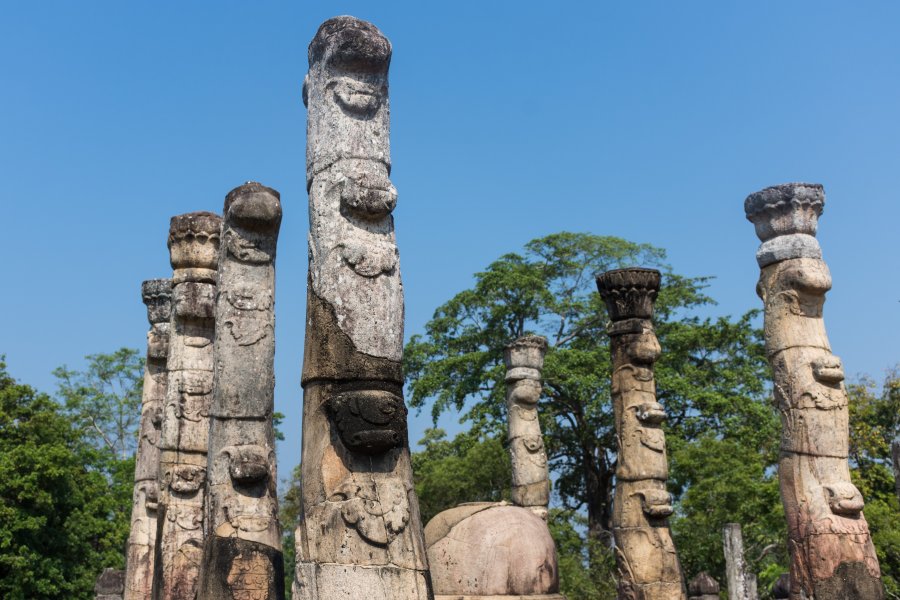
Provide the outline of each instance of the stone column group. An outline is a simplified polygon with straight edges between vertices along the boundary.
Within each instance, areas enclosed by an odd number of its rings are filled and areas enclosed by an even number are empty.
[[[422,600],[435,598],[427,557],[431,556],[439,598],[559,598],[555,549],[546,524],[550,493],[549,468],[537,412],[547,340],[536,336],[519,337],[504,350],[513,502],[465,504],[435,516],[423,533],[413,482],[401,372],[404,302],[393,216],[398,194],[391,181],[388,80],[392,45],[374,25],[351,17],[337,17],[322,24],[310,45],[302,98],[308,109],[306,176],[310,221],[306,335],[303,368],[302,522],[297,531],[293,594],[299,600],[351,598]],[[282,211],[279,192],[251,182],[227,194],[223,215],[197,211],[172,218],[168,241],[173,279],[146,280],[141,288],[150,324],[131,525],[123,584],[107,572],[97,590],[124,587],[125,600],[281,600],[285,597],[274,439],[274,261]],[[757,253],[761,274],[757,290],[764,302],[766,350],[774,373],[774,393],[783,426],[779,472],[791,558],[790,584],[778,584],[793,600],[837,598],[875,600],[883,597],[878,563],[863,513],[863,497],[850,480],[848,461],[848,406],[840,360],[832,354],[821,313],[831,280],[815,235],[825,196],[819,184],[787,184],[749,195],[744,208],[762,243]],[[717,597],[719,584],[703,573],[686,588],[666,518],[672,514],[662,407],[657,400],[653,367],[662,352],[651,319],[662,276],[653,269],[627,268],[599,274],[596,282],[609,316],[612,400],[617,438],[616,490],[612,520],[621,599],[674,600]],[[745,587],[729,575],[729,594]]]

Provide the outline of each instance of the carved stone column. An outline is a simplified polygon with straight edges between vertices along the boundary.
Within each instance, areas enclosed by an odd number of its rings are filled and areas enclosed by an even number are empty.
[[[261,600],[284,600],[284,573],[276,488],[277,482],[273,420],[274,402],[274,298],[276,245],[282,213],[279,193],[257,183],[248,183],[231,191],[225,198],[223,229],[218,268],[213,399],[210,414],[208,467],[207,534],[205,541],[199,597],[205,600],[231,600],[238,598]]]
[[[124,586],[124,600],[150,600],[154,567],[154,548],[157,530],[158,483],[160,454],[158,445],[167,385],[167,362],[171,311],[172,279],[155,279],[142,282],[142,300],[146,304],[150,329],[147,336],[147,350],[142,399],[139,441],[136,458],[135,477],[130,533],[127,544]]]
[[[774,394],[783,425],[779,469],[780,486],[788,527],[788,540],[791,559],[791,599],[883,599],[879,565],[862,510],[864,502],[859,490],[851,483],[848,462],[848,398],[843,384],[844,376],[840,360],[831,353],[822,315],[825,294],[831,287],[831,277],[814,234],[825,200],[822,185],[800,183],[770,187],[747,197],[744,208],[762,243],[756,255],[761,271],[757,290],[765,305],[764,329],[767,354],[774,373]]]
[[[110,568],[106,568],[95,581],[94,594],[95,592],[94,600],[123,600],[123,594],[125,575],[124,571]]]
[[[719,595],[720,587],[718,582],[705,572],[701,572],[688,583],[688,600],[719,600]]]
[[[204,536],[203,528],[210,404],[212,395],[216,272],[222,219],[213,213],[195,212],[172,217],[168,243],[173,272],[173,309],[168,360],[168,380],[160,442],[160,485],[156,564],[153,587],[153,600],[195,600]]]
[[[741,527],[739,523],[727,523],[723,529],[723,548],[726,565],[727,590],[729,600],[758,600],[756,585],[756,576],[748,570],[744,552],[744,546]]]
[[[373,600],[425,599],[432,596],[417,500],[414,491],[407,436],[406,409],[402,394],[403,295],[392,213],[398,196],[390,180],[388,73],[392,45],[375,26],[352,17],[337,17],[322,24],[309,47],[309,71],[304,83],[304,99],[308,108],[307,180],[310,204],[309,267],[306,340],[302,382],[304,392],[302,467],[303,524],[298,528],[295,598],[323,600],[352,597]]]
[[[516,504],[530,509],[545,520],[549,503],[550,484],[547,458],[538,418],[537,404],[541,394],[541,371],[547,346],[546,338],[538,336],[526,336],[516,340],[506,347],[504,357],[507,370],[505,379],[507,384],[508,437],[512,468],[512,501]]]
[[[598,289],[606,304],[611,321],[608,327],[613,367],[612,396],[618,442],[617,483],[612,521],[619,575],[619,599],[644,598],[655,600],[682,599],[686,597],[679,563],[666,518],[673,513],[671,497],[666,488],[668,469],[664,433],[660,426],[666,414],[657,401],[653,367],[661,352],[651,320],[653,307],[660,285],[660,272],[649,269],[632,268],[609,271],[597,277]]]

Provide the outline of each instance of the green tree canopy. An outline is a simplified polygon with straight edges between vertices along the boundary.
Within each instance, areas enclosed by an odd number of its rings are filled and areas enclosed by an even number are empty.
[[[122,499],[109,492],[106,457],[83,438],[82,432],[50,397],[15,381],[7,372],[5,363],[0,359],[0,597],[8,600],[91,599],[95,578],[106,566],[122,566],[122,531],[113,517]]]
[[[444,412],[459,411],[472,436],[505,438],[506,425],[502,358],[504,345],[524,334],[544,335],[550,346],[545,360],[541,421],[558,498],[567,512],[583,511],[590,536],[608,547],[611,503],[615,485],[616,445],[609,386],[611,368],[606,330],[607,311],[595,288],[594,276],[606,270],[630,266],[655,267],[663,273],[663,286],[656,304],[655,322],[663,353],[656,366],[658,397],[668,413],[667,431],[670,448],[682,454],[672,467],[673,490],[681,495],[700,478],[711,476],[699,467],[710,440],[753,448],[771,447],[779,423],[767,396],[768,367],[759,330],[753,327],[754,310],[738,318],[702,318],[697,314],[714,302],[703,292],[709,278],[674,274],[661,249],[612,237],[563,232],[530,241],[521,254],[506,254],[475,275],[474,287],[460,292],[436,310],[423,335],[413,336],[405,350],[405,373],[412,407],[430,407],[435,421]],[[760,502],[771,501],[770,455],[749,471],[753,496]],[[727,503],[705,534],[704,544],[720,543],[721,525],[741,517],[730,513]]]

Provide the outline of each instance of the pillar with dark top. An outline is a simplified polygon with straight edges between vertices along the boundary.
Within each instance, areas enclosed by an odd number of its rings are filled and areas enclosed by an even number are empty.
[[[864,514],[862,493],[851,483],[848,460],[848,397],[843,383],[844,375],[840,359],[832,353],[823,321],[823,305],[832,280],[815,235],[826,197],[820,184],[793,183],[771,187],[750,195],[744,202],[745,212],[762,243],[756,254],[761,273],[756,289],[764,303],[764,327],[766,350],[773,371],[775,400],[782,419],[781,455],[779,465],[780,488],[788,527],[788,541],[791,560],[791,599],[810,599],[877,600],[883,597],[879,565]]]
[[[306,331],[302,384],[304,391],[302,465],[302,499],[304,519],[297,532],[297,561],[293,598],[307,600],[349,598],[421,600],[432,596],[422,529],[413,482],[407,433],[407,410],[402,395],[403,293],[392,215],[398,195],[390,179],[388,72],[392,45],[374,25],[346,15],[323,22],[309,46],[309,70],[302,90],[307,108],[307,186],[309,194],[309,264]]]
[[[153,600],[195,600],[203,545],[209,417],[213,383],[213,353],[215,337],[215,302],[221,219],[218,215],[206,212],[195,212],[172,217],[168,243],[173,274],[173,305],[168,358],[168,379],[160,441],[160,479],[156,565],[154,573]]]
[[[138,446],[136,457],[135,477],[130,532],[127,544],[124,586],[124,600],[150,600],[154,567],[154,548],[157,531],[158,480],[160,459],[159,444],[163,405],[167,387],[167,367],[172,291],[172,279],[154,279],[143,282],[141,288],[143,302],[146,306],[150,329],[147,335],[147,349],[142,396],[142,405]]]
[[[665,417],[664,409],[657,401],[653,366],[661,351],[651,320],[654,302],[660,288],[660,272],[652,269],[630,268],[610,271],[597,276],[598,289],[606,304],[610,320],[608,327],[613,369],[611,390],[618,444],[616,477],[617,481],[612,520],[619,577],[619,599],[650,598],[657,600],[683,600],[686,594],[679,563],[666,518],[673,513],[671,496],[666,489],[668,470],[665,439],[661,424]]]

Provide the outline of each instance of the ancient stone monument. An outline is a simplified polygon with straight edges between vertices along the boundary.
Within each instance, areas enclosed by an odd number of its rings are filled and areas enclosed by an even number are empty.
[[[95,600],[122,600],[123,596],[125,575],[125,571],[109,568],[105,568],[95,581],[94,594],[95,592]]]
[[[512,466],[512,501],[517,505],[529,508],[542,518],[546,520],[550,491],[549,469],[538,417],[537,404],[541,394],[541,371],[547,346],[546,338],[537,336],[524,336],[507,346],[504,357],[506,366],[508,430],[509,449]]]
[[[209,600],[284,600],[284,575],[276,489],[277,483],[273,420],[274,404],[274,299],[276,243],[282,214],[280,196],[276,191],[256,183],[246,183],[226,195],[219,261],[215,314],[214,380],[209,432],[207,522],[198,598]]]
[[[156,600],[195,600],[204,536],[203,528],[210,404],[212,395],[216,275],[221,225],[221,218],[213,213],[195,212],[172,217],[168,242],[173,273],[173,306],[168,359],[168,379],[160,441],[160,482],[155,567],[152,597]]]
[[[510,456],[512,461],[512,505],[505,502],[476,502],[463,504],[438,514],[425,527],[425,538],[436,598],[440,600],[516,599],[545,600],[560,600],[556,548],[546,523],[550,484],[545,450],[538,420],[537,404],[541,394],[541,371],[548,342],[541,336],[525,336],[508,345],[505,352]]]
[[[756,576],[748,568],[744,555],[744,546],[741,525],[737,523],[727,523],[723,528],[723,547],[726,565],[727,590],[729,600],[758,600]]]
[[[720,587],[718,582],[705,572],[701,572],[688,583],[688,600],[719,600],[719,595]]]
[[[160,455],[158,447],[167,382],[167,363],[171,311],[172,279],[155,279],[142,282],[142,300],[146,304],[150,329],[147,335],[147,349],[143,388],[139,438],[136,458],[135,477],[130,532],[127,545],[124,587],[124,600],[149,600],[151,594],[154,565],[154,548],[157,531],[158,480]]]
[[[661,353],[651,320],[654,302],[660,287],[660,272],[650,269],[631,268],[609,271],[597,277],[598,289],[606,304],[611,322],[608,326],[613,368],[611,392],[618,442],[617,481],[612,520],[619,576],[619,599],[644,598],[651,600],[679,600],[686,597],[679,563],[666,519],[673,511],[671,497],[666,488],[668,468],[664,433],[660,426],[665,417],[663,407],[657,402],[653,366]]]
[[[831,278],[815,236],[825,199],[822,185],[797,183],[771,187],[750,195],[744,205],[747,218],[754,224],[761,243],[756,255],[761,272],[757,290],[765,305],[764,329],[767,354],[774,373],[774,394],[782,419],[783,430],[779,468],[780,487],[788,526],[789,549],[791,557],[791,599],[816,599],[875,600],[883,598],[879,565],[862,510],[864,503],[859,490],[851,483],[848,462],[848,398],[843,383],[844,375],[840,361],[831,351],[822,317],[825,294],[831,287]]]
[[[304,390],[302,467],[303,522],[297,531],[297,563],[293,598],[308,600],[363,598],[370,600],[430,599],[431,595],[421,523],[413,483],[407,436],[406,409],[402,394],[403,295],[392,213],[398,196],[390,180],[388,78],[391,44],[375,26],[346,15],[323,22],[309,47],[309,71],[302,90],[308,110],[307,169],[310,224],[306,338],[302,382]]]

